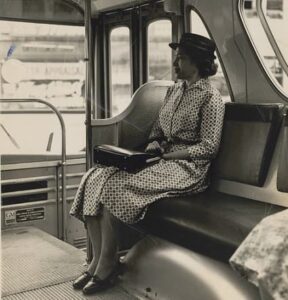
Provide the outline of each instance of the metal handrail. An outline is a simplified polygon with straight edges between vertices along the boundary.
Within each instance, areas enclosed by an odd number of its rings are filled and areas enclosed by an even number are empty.
[[[35,102],[41,103],[47,106],[52,110],[54,111],[57,116],[61,126],[61,139],[62,143],[61,160],[61,164],[62,176],[61,180],[62,186],[62,193],[61,191],[62,199],[62,240],[66,241],[67,239],[67,227],[66,229],[67,221],[67,213],[66,192],[66,132],[64,120],[61,115],[57,108],[48,102],[44,100],[38,99],[15,99],[11,98],[13,99],[0,99],[0,103],[6,103],[4,102],[12,103],[10,102],[20,103],[24,102],[28,103]]]
[[[94,96],[92,88],[93,73],[94,67],[92,57],[93,49],[92,42],[91,9],[91,0],[85,0],[84,5],[84,12],[85,34],[85,53],[86,69],[85,92],[86,114],[86,122],[85,120],[86,128],[86,171],[92,166],[92,142],[91,119],[91,114],[92,100]],[[91,260],[93,255],[92,252],[91,244],[89,236],[87,231],[87,261]]]

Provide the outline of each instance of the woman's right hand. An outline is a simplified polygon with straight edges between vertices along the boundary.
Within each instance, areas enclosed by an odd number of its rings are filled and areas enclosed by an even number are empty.
[[[163,154],[164,152],[164,150],[157,141],[152,141],[154,142],[149,143],[146,148],[145,151],[145,152],[158,154]]]

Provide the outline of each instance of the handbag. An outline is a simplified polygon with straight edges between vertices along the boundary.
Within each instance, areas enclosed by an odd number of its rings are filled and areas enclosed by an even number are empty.
[[[129,172],[136,171],[145,167],[153,163],[158,162],[161,158],[155,154],[131,150],[111,145],[104,144],[102,145],[98,145],[94,147],[93,156],[94,154],[94,163],[100,164],[108,166],[114,166],[118,168]]]

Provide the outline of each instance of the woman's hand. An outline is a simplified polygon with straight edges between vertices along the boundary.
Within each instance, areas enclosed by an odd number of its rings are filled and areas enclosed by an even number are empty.
[[[145,151],[146,152],[150,153],[163,154],[164,152],[164,150],[157,141],[152,141],[154,142],[149,143],[146,148]]]
[[[162,158],[166,160],[171,160],[175,159],[180,160],[189,160],[190,158],[189,152],[185,149],[184,150],[180,150],[172,152],[167,153],[162,155]]]

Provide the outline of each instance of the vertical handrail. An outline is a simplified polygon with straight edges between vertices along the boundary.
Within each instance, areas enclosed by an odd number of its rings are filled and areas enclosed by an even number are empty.
[[[86,129],[86,171],[92,166],[92,143],[91,120],[91,111],[92,89],[93,70],[92,49],[92,43],[91,20],[91,0],[85,0],[84,14],[85,30],[85,57],[86,67],[85,90],[86,114],[86,121],[85,119]],[[90,240],[87,233],[87,261],[89,262],[92,258],[92,252]]]
[[[91,136],[92,138],[91,129],[91,124],[92,90],[93,69],[92,48],[92,44],[91,21],[91,0],[85,0],[85,13],[84,17],[85,25],[85,57],[86,67],[85,90],[86,114],[86,121],[85,119],[86,129],[86,168],[87,170],[91,167],[92,163],[91,155],[92,153],[92,143]]]
[[[48,102],[44,100],[38,99],[15,99],[11,98],[13,99],[0,99],[0,103],[8,103],[14,102],[17,103],[24,102],[29,103],[34,102],[41,103],[47,106],[53,111],[54,111],[57,116],[61,126],[61,142],[62,148],[61,155],[62,179],[61,177],[62,191],[62,235],[61,239],[65,241],[67,240],[67,227],[66,229],[67,221],[67,211],[66,190],[66,130],[64,120],[61,115],[57,108]]]

